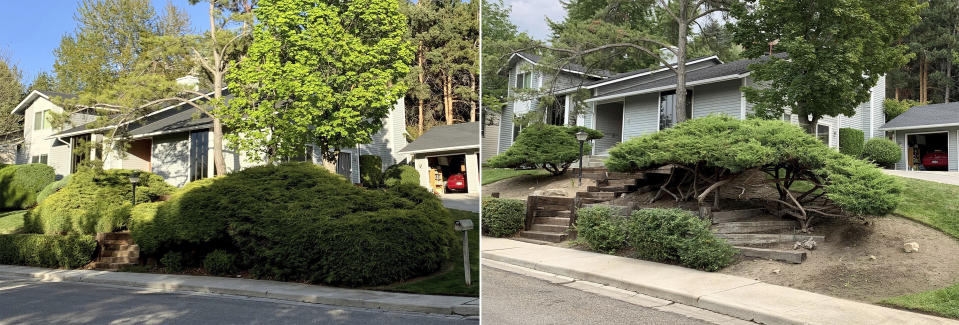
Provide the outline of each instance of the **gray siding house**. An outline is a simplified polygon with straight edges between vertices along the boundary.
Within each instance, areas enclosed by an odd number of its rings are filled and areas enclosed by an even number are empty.
[[[938,170],[959,171],[959,150],[956,145],[959,141],[959,103],[949,103],[915,106],[886,123],[878,129],[886,133],[888,138],[892,139],[902,148],[902,158],[894,167],[899,170]],[[923,162],[923,158],[932,153],[943,153],[947,154],[946,166],[926,166]]]
[[[578,116],[569,116],[574,110],[572,101],[567,100],[561,110],[564,117],[561,121],[547,119],[543,122],[558,125],[578,125],[596,129],[604,133],[605,137],[594,141],[591,155],[606,156],[610,148],[621,142],[675,125],[675,100],[676,78],[674,72],[663,66],[652,69],[645,69],[582,81],[581,85],[556,91],[557,95],[567,94],[584,89],[590,91],[591,96],[583,101],[586,106]],[[752,105],[746,101],[740,88],[753,85],[748,66],[763,59],[748,59],[724,63],[714,56],[687,60],[686,80],[687,90],[687,116],[695,118],[716,114],[721,114],[744,119],[753,113]],[[870,90],[871,96],[869,101],[859,104],[853,116],[824,117],[819,120],[816,135],[829,146],[839,148],[838,131],[842,126],[863,130],[867,139],[885,136],[879,127],[884,121],[882,101],[885,97],[885,76]],[[504,117],[501,123],[499,153],[505,152],[518,132],[502,127],[513,119]],[[511,81],[523,71],[522,66],[530,63],[512,59],[508,68]],[[515,117],[531,110],[520,103],[513,103],[512,110],[504,110],[504,115]],[[782,118],[798,124],[800,119],[788,109]],[[527,108],[520,111],[517,107]],[[510,82],[511,87],[517,84]]]

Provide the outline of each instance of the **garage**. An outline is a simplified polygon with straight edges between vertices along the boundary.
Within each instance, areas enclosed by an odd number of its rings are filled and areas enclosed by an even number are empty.
[[[906,136],[906,164],[909,170],[938,170],[943,171],[949,169],[948,161],[948,131],[942,131],[944,132],[908,134]]]
[[[437,126],[432,128],[405,147],[400,153],[412,155],[414,166],[420,175],[420,184],[439,195],[478,194],[480,189],[479,152],[480,143],[478,122],[471,122],[451,125]]]
[[[959,103],[949,103],[915,106],[881,126],[878,130],[885,131],[886,137],[896,142],[901,148],[901,160],[894,165],[897,170],[920,171],[959,171],[959,146]]]

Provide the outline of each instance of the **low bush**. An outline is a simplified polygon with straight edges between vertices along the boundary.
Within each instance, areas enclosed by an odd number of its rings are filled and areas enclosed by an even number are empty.
[[[184,268],[184,258],[182,253],[178,252],[171,252],[173,251],[165,253],[160,260],[160,264],[165,267],[168,272],[181,272]]]
[[[865,143],[863,150],[863,158],[873,162],[880,166],[888,167],[900,161],[902,154],[902,150],[897,143],[891,140],[883,138],[872,138]]]
[[[382,165],[382,161],[381,157],[374,155],[359,155],[360,169],[360,177],[362,185],[368,188],[374,188],[382,186],[383,178]]]
[[[0,235],[0,264],[24,265],[46,267],[76,268],[90,263],[93,259],[97,244],[93,236],[79,235],[64,236],[56,235],[28,234],[14,234],[10,235]]]
[[[539,123],[528,127],[522,130],[517,138],[507,151],[488,160],[486,165],[496,168],[511,168],[534,165],[542,167],[554,175],[559,175],[565,173],[571,163],[579,159],[579,143],[572,131],[584,130],[586,128],[558,126]],[[590,152],[590,145],[585,145],[584,152]]]
[[[222,250],[215,250],[206,255],[206,256],[203,260],[203,266],[205,270],[211,274],[218,275],[228,275],[237,273],[236,259],[235,255]]]
[[[420,175],[413,166],[402,164],[397,164],[389,167],[384,171],[384,184],[388,187],[394,187],[402,184],[419,185],[420,181]]]
[[[840,128],[839,133],[839,149],[841,153],[857,158],[861,156],[864,144],[865,143],[864,132],[861,130],[850,128]]]
[[[53,168],[44,164],[28,164],[24,165],[6,165],[0,168],[0,210],[6,210],[25,209],[36,205],[37,201],[37,194],[46,186],[55,181],[55,172]]]
[[[613,253],[627,245],[627,236],[628,232],[627,223],[627,218],[619,216],[614,208],[606,206],[596,206],[580,209],[576,211],[577,217],[575,226],[578,240],[585,243],[590,249],[602,252]]]
[[[37,204],[41,203],[49,196],[58,191],[67,185],[72,178],[73,173],[69,175],[67,175],[59,180],[53,182],[44,187],[37,195]]]
[[[482,199],[482,232],[484,235],[498,237],[506,237],[511,236],[524,229],[525,223],[526,206],[524,201],[512,199],[488,198]]]
[[[716,271],[728,265],[734,261],[735,249],[723,240],[718,238],[709,230],[710,222],[702,219],[686,211],[675,209],[645,209],[634,212],[629,220],[628,231],[628,241],[639,257],[650,260],[676,262],[688,267],[709,271]]]
[[[119,169],[101,170],[93,168],[85,168],[75,174],[66,186],[49,196],[26,216],[24,226],[25,231],[34,233],[61,234],[75,233],[80,234],[93,234],[99,230],[106,230],[111,224],[115,230],[126,225],[129,218],[129,209],[122,206],[131,204],[132,196],[132,187],[128,178],[132,170],[123,170]],[[172,193],[175,188],[164,181],[162,177],[146,172],[140,172],[140,181],[136,190],[136,202],[150,202],[162,195]],[[101,223],[100,220],[105,218],[111,219]]]

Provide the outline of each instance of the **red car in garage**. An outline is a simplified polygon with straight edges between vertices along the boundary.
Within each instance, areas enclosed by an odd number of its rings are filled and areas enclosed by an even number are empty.
[[[447,188],[451,190],[462,191],[466,191],[466,183],[464,174],[460,173],[456,174],[450,176],[447,180]]]
[[[948,168],[948,154],[940,150],[934,150],[934,151],[925,155],[922,159],[922,163],[924,167],[928,169],[933,168]]]

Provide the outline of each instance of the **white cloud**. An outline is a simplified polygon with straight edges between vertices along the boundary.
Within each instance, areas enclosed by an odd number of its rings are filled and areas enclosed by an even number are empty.
[[[508,0],[504,3],[512,7],[510,19],[518,28],[520,32],[526,32],[534,38],[544,40],[551,33],[546,21],[546,16],[555,21],[561,21],[566,17],[566,12],[559,0]]]

